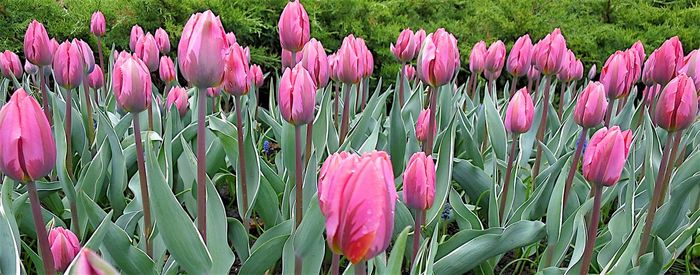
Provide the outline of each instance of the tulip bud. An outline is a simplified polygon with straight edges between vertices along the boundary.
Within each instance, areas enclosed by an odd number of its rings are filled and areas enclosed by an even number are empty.
[[[249,73],[249,78],[252,84],[253,83],[254,83],[256,88],[260,88],[263,84],[263,74],[260,66],[255,64],[250,66]]]
[[[334,81],[338,81],[338,59],[337,55],[334,53],[330,55],[329,54],[327,59],[328,61],[329,78],[333,80]]]
[[[651,74],[651,77],[653,81],[662,85],[666,85],[669,81],[675,77],[678,70],[682,65],[682,61],[684,57],[682,45],[677,36],[675,36],[665,41],[654,53],[655,55],[655,60]]]
[[[116,274],[120,273],[113,267],[99,256],[87,248],[83,248],[79,255],[79,258],[74,268],[76,270],[75,274],[88,275],[99,275]]]
[[[338,78],[341,82],[350,84],[359,82],[365,69],[364,68],[365,64],[361,49],[356,38],[352,34],[346,37],[345,37],[341,46],[336,55],[338,64],[337,69]]]
[[[652,77],[652,73],[654,70],[655,56],[656,50],[649,55],[649,57],[644,64],[643,72],[642,73],[642,82],[647,86],[653,86],[653,84],[656,84],[653,79]]]
[[[616,99],[622,97],[628,93],[627,86],[626,77],[629,72],[628,69],[626,56],[622,51],[618,51],[610,56],[606,62],[601,72],[600,81],[605,87],[607,98]]]
[[[52,56],[51,58],[53,59],[53,54],[55,53],[59,46],[59,44],[55,38],[52,38],[49,42],[50,47],[50,51]],[[37,65],[39,65],[38,63]],[[50,63],[49,65],[51,65]]]
[[[222,83],[222,87],[224,91],[233,95],[238,96],[244,95],[248,93],[250,88],[250,82],[248,76],[249,65],[248,64],[248,60],[245,56],[244,49],[236,43],[229,48],[225,57],[225,67],[224,80]]]
[[[210,10],[205,12],[192,15],[185,26],[178,47],[178,58],[179,68],[182,74],[191,85],[201,88],[216,87],[222,82],[224,74],[224,59],[227,47],[227,41],[225,33],[219,17],[214,15]]]
[[[212,98],[217,97],[221,94],[221,90],[222,90],[220,86],[216,87],[213,87],[207,88],[207,96]]]
[[[72,89],[78,87],[81,83],[83,75],[83,66],[84,60],[78,45],[65,41],[59,46],[54,55],[53,62],[54,74],[55,80],[59,86],[61,86],[67,89]]]
[[[170,42],[168,33],[163,29],[162,28],[158,28],[155,32],[155,40],[157,47],[160,52],[161,53],[165,55],[169,53],[170,51]]]
[[[516,77],[520,77],[526,75],[531,65],[531,53],[533,45],[530,38],[528,34],[527,34],[518,38],[518,39],[513,46],[507,60],[507,71],[511,74]]]
[[[166,83],[169,83],[175,80],[176,76],[176,74],[173,62],[171,58],[167,56],[163,56],[160,58],[159,67],[159,76],[162,81]]]
[[[308,15],[303,6],[299,1],[293,1],[287,3],[281,15],[278,23],[279,37],[282,48],[292,52],[299,52],[310,38],[310,28]]]
[[[680,74],[672,80],[666,85],[661,93],[657,102],[654,116],[656,124],[669,132],[673,132],[686,129],[694,122],[698,111],[698,98],[696,88],[692,79],[684,74]]]
[[[412,155],[406,167],[406,170],[403,175],[403,184],[404,188],[403,193],[404,202],[409,207],[420,210],[425,210],[431,208],[434,202],[436,173],[435,165],[431,156],[426,156],[426,154],[422,152],[417,152]]]
[[[597,69],[596,64],[593,64],[590,68],[588,74],[588,79],[591,80],[595,77],[597,73]]]
[[[470,54],[470,58],[469,62],[470,70],[473,74],[479,74],[484,71],[484,64],[485,58],[487,54],[487,50],[485,42],[482,40],[475,44],[472,49]]]
[[[294,125],[302,125],[312,123],[314,119],[315,97],[317,89],[310,74],[301,64],[297,64],[294,69],[286,68],[279,84],[279,97],[278,101],[281,115],[285,120]]]
[[[505,61],[505,57],[506,53],[505,46],[502,41],[499,40],[493,43],[492,43],[487,52],[484,64],[484,74],[487,79],[492,80],[497,79],[500,75]]]
[[[678,72],[680,74],[685,74],[693,79],[696,88],[700,86],[700,50],[693,50],[684,58],[683,65]]]
[[[535,81],[539,81],[541,77],[541,74],[539,70],[533,65],[533,67],[532,65],[529,71],[528,69],[528,73],[527,75],[529,80]]]
[[[16,79],[21,80],[23,72],[22,64],[21,64],[18,56],[14,53],[8,50],[0,53],[0,72],[3,77],[10,79],[14,76]]]
[[[86,42],[77,39],[73,39],[72,43],[77,46],[80,52],[82,59],[82,65],[84,70],[84,74],[90,74],[94,69],[95,65],[95,61],[93,52],[90,47]]]
[[[99,89],[103,87],[104,85],[104,75],[102,70],[99,65],[95,65],[94,69],[88,76],[88,85],[93,89]]]
[[[150,72],[155,72],[159,67],[159,53],[158,46],[155,39],[153,35],[150,32],[138,39],[136,46],[135,55],[145,63]]]
[[[95,36],[100,37],[104,36],[105,35],[106,25],[106,21],[104,15],[100,12],[102,11],[95,11],[92,15],[91,17],[90,30]]]
[[[531,97],[526,88],[522,88],[516,92],[510,100],[507,107],[504,124],[505,124],[505,128],[509,133],[518,134],[528,132],[532,126],[534,114],[534,106]]]
[[[302,66],[307,69],[313,80],[317,88],[322,88],[326,86],[329,80],[327,55],[326,54],[322,44],[315,39],[311,39],[304,47],[301,53],[302,57],[301,62]]]
[[[546,75],[553,75],[559,72],[561,68],[563,59],[564,59],[566,52],[566,40],[561,34],[561,33],[558,27],[554,31],[541,40],[534,46],[532,59],[535,66],[539,71]]]
[[[653,85],[645,87],[643,91],[643,99],[644,103],[648,106],[651,106],[656,98],[657,95],[661,89],[661,88],[660,84],[653,84]]]
[[[560,71],[556,74],[558,79],[563,82],[567,82],[573,80],[576,67],[576,59],[575,55],[571,50],[567,50],[567,52],[564,56],[562,62]]]
[[[583,65],[580,59],[577,59],[575,63],[575,66],[572,74],[573,80],[581,80],[583,77]]]
[[[134,113],[138,113],[147,109],[151,103],[151,90],[152,84],[149,71],[144,63],[134,55],[128,55],[121,59],[119,63],[115,62],[115,66],[113,72],[113,91],[119,105],[126,111]]]
[[[405,74],[406,78],[408,81],[412,81],[415,77],[416,69],[412,65],[408,64],[406,65],[405,66]]]
[[[366,78],[370,77],[373,73],[374,67],[374,59],[372,54],[370,50],[365,46],[364,57],[365,66],[364,67],[365,69],[362,76]]]
[[[458,69],[459,51],[458,51],[456,38],[451,34],[440,28],[436,32],[429,35],[426,38],[418,60],[417,69],[420,71],[419,76],[423,81],[433,87],[438,87],[446,84],[450,82]]]
[[[627,67],[629,73],[626,76],[626,89],[629,91],[639,79],[641,75],[642,67],[642,61],[639,60],[639,56],[637,52],[634,48],[632,48],[625,51],[624,54],[626,55]]]
[[[16,181],[32,181],[47,176],[55,165],[56,157],[56,147],[50,124],[43,111],[36,100],[20,88],[14,92],[10,100],[0,110],[0,171]]]
[[[234,44],[237,43],[236,35],[232,32],[228,32],[227,34],[226,32],[226,39],[229,47]]]
[[[25,60],[24,69],[27,73],[33,75],[37,73],[38,73],[39,68],[35,65],[31,63],[27,60]]]
[[[69,230],[61,227],[54,227],[49,233],[49,245],[53,258],[54,266],[57,271],[62,272],[68,267],[80,250],[81,246],[77,236]]]
[[[282,49],[281,60],[283,70],[284,69],[288,68],[292,68],[301,61],[302,57],[302,55],[298,53],[295,56],[295,61],[292,60],[292,54],[291,52],[284,49]]]
[[[419,29],[414,35],[415,42],[416,48],[416,53],[420,51],[422,47],[424,41],[426,37],[426,33],[424,29]]]
[[[134,52],[136,51],[136,47],[139,39],[144,36],[144,32],[142,28],[138,25],[133,25],[130,34],[130,39],[129,46],[131,51]]]
[[[174,104],[180,115],[182,118],[186,113],[189,106],[188,96],[187,91],[183,88],[178,86],[174,86],[169,92],[166,101],[166,106],[167,110],[171,110],[173,105]]]
[[[390,43],[390,49],[395,58],[401,62],[404,63],[410,62],[415,56],[417,46],[415,40],[413,31],[409,29],[404,29],[400,34],[396,41],[396,45]]]
[[[351,162],[356,163],[359,159],[358,155],[342,151],[330,155],[324,162],[320,169],[317,190],[320,210],[326,218],[335,213],[329,212],[333,209],[331,205],[337,203],[337,201],[332,201],[334,198],[335,192],[337,192],[339,186],[333,185],[332,178],[336,173],[338,169],[344,161],[348,160]]]
[[[420,142],[426,142],[429,132],[428,133],[429,125],[430,111],[429,109],[425,109],[420,112],[417,120],[416,123],[415,131],[417,139]],[[434,124],[433,134],[435,134],[437,130],[437,126],[435,125]]]
[[[622,170],[627,159],[632,138],[632,134],[631,130],[621,131],[617,125],[609,129],[604,127],[597,131],[592,137],[586,148],[583,158],[583,174],[585,179],[592,183],[608,186],[612,186],[619,180]]]
[[[639,40],[635,42],[631,48],[635,50],[636,51],[639,62],[639,64],[643,63],[646,56],[644,47],[641,41],[640,42]]]
[[[598,126],[603,120],[607,111],[608,103],[606,98],[604,86],[599,82],[590,82],[581,93],[576,103],[574,114],[574,120],[576,123],[584,128],[592,128]]]
[[[37,66],[44,66],[51,65],[53,56],[53,52],[51,47],[51,43],[46,30],[42,24],[35,20],[34,20],[29,24],[24,37],[24,50],[25,58]]]

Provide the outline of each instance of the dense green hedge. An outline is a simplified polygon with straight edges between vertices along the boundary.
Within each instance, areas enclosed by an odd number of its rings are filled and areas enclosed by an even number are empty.
[[[393,77],[398,68],[389,51],[389,45],[404,27],[423,28],[430,31],[443,26],[458,37],[463,63],[467,63],[469,50],[476,41],[484,38],[488,42],[500,39],[510,46],[518,36],[528,32],[537,40],[556,27],[561,27],[571,49],[583,60],[587,67],[594,63],[601,64],[614,50],[628,47],[640,38],[648,49],[656,47],[668,37],[679,35],[687,52],[700,46],[700,11],[692,1],[576,0],[542,1],[485,0],[481,1],[455,0],[390,0],[386,1],[356,0],[316,0],[303,2],[311,18],[312,35],[322,41],[326,49],[337,49],[344,36],[352,32],[366,39],[376,58],[377,70],[385,77]],[[176,46],[183,25],[193,12],[209,9],[220,15],[226,29],[235,32],[242,44],[251,46],[253,62],[263,64],[267,69],[279,67],[279,45],[276,30],[277,19],[287,0],[5,0],[0,2],[0,49],[8,49],[19,52],[26,26],[34,17],[45,24],[50,34],[59,38],[79,37],[95,42],[89,34],[89,17],[94,10],[102,10],[108,20],[107,44],[122,48],[127,46],[131,26],[138,23],[147,31],[153,31],[161,25],[171,34],[172,45]]]

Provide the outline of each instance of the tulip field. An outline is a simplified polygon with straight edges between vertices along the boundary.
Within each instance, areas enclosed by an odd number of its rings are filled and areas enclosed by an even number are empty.
[[[301,2],[291,1],[279,16],[278,28],[282,71],[252,64],[249,48],[236,39],[235,30],[225,30],[218,15],[208,10],[193,14],[174,40],[166,30],[132,27],[129,46],[105,45],[102,39],[110,28],[102,13],[96,10],[88,24],[95,40],[56,40],[42,23],[29,18],[21,53],[0,49],[0,70],[0,274],[578,274],[700,274],[700,150],[700,125],[697,121],[700,86],[700,49],[685,49],[676,35],[654,48],[641,41],[612,53],[604,64],[585,64],[567,44],[566,29],[556,28],[542,38],[523,33],[508,49],[503,41],[476,43],[468,53],[458,51],[460,39],[446,29],[401,31],[388,47],[400,68],[393,80],[376,77],[373,51],[361,36],[348,33],[338,49],[328,49],[314,36],[308,15]]]

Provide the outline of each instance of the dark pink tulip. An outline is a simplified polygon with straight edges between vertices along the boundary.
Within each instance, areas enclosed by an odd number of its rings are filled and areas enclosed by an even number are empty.
[[[647,86],[651,86],[656,83],[654,81],[652,77],[652,74],[654,70],[655,57],[656,51],[649,55],[649,57],[644,64],[643,70],[641,78],[643,83]]]
[[[435,165],[431,156],[427,156],[424,152],[418,152],[413,154],[409,160],[403,175],[403,198],[406,205],[411,208],[421,210],[425,210],[431,208],[433,204],[435,195],[435,190],[436,172]]]
[[[299,52],[295,56],[295,63],[292,59],[292,55],[290,51],[283,49],[282,48],[281,60],[283,69],[286,68],[293,68],[297,63],[301,62],[302,56]]]
[[[325,160],[320,169],[318,183],[317,185],[319,205],[321,211],[326,218],[338,213],[330,212],[334,209],[332,207],[336,202],[330,200],[335,199],[334,194],[330,193],[329,190],[334,191],[338,190],[336,186],[330,186],[332,183],[331,178],[337,173],[338,169],[344,161],[348,160],[351,162],[355,163],[359,160],[359,156],[345,151],[341,151],[331,155]]]
[[[76,274],[85,275],[97,275],[116,274],[120,274],[117,270],[95,253],[88,248],[82,248],[82,251],[80,252],[80,256],[75,266]]]
[[[362,49],[358,47],[359,43],[355,37],[352,34],[344,38],[341,48],[337,52],[336,56],[338,64],[337,69],[338,78],[341,82],[350,84],[355,83],[359,83],[363,73],[365,71],[364,66],[365,66]]]
[[[562,62],[560,71],[557,74],[557,78],[561,81],[566,82],[570,81],[574,79],[574,74],[576,70],[576,59],[575,55],[571,50],[567,50],[567,52],[564,56]]]
[[[302,58],[300,63],[308,71],[315,83],[317,88],[322,88],[326,86],[329,80],[328,59],[322,44],[315,39],[311,39],[303,48],[301,54]]]
[[[53,56],[53,52],[56,49],[52,49],[50,41],[46,30],[42,24],[35,20],[32,20],[27,29],[24,38],[24,54],[26,59],[38,66],[44,66],[51,65]]]
[[[534,107],[532,99],[526,88],[522,88],[516,92],[510,100],[506,112],[504,123],[506,129],[509,133],[516,134],[524,133],[529,131],[532,125],[534,116]]]
[[[33,75],[37,73],[38,73],[39,68],[35,65],[31,63],[27,60],[25,60],[24,67],[24,71],[25,71],[29,74]]]
[[[170,51],[170,47],[171,47],[168,33],[163,29],[162,28],[158,28],[155,32],[155,36],[154,36],[157,47],[160,52],[160,53],[165,54],[164,55],[169,53]]]
[[[621,175],[622,170],[627,159],[632,138],[632,132],[628,130],[622,132],[618,126],[614,126],[609,129],[605,127],[602,128],[595,133],[588,144],[583,157],[583,175],[589,182],[606,186],[612,186],[617,183]]]
[[[660,84],[653,84],[651,85],[646,87],[643,91],[643,99],[644,103],[648,106],[651,106],[662,88]]]
[[[590,68],[588,74],[588,79],[592,79],[596,76],[597,72],[597,69],[596,64],[593,64]]]
[[[411,29],[404,29],[400,34],[396,41],[396,45],[390,43],[390,49],[392,53],[396,59],[403,63],[409,62],[414,58],[417,51],[415,50],[419,47],[416,43],[415,35]]]
[[[686,129],[694,122],[698,112],[698,98],[696,88],[692,79],[684,74],[680,74],[672,80],[665,86],[658,99],[654,115],[654,120],[659,127],[665,129],[669,132],[673,132]]]
[[[171,109],[174,104],[180,115],[182,118],[186,113],[189,106],[188,96],[187,91],[183,88],[178,86],[174,86],[169,92],[166,101],[166,106],[167,110],[171,110]]]
[[[643,65],[639,58],[637,51],[633,48],[632,48],[625,51],[627,63],[627,67],[629,72],[626,78],[626,86],[627,90],[631,89],[633,85],[637,83],[641,76],[642,68]]]
[[[646,55],[644,47],[641,41],[639,41],[639,40],[635,42],[631,48],[635,50],[637,54],[638,59],[640,64],[644,63],[644,62]]]
[[[412,65],[408,64],[405,67],[405,71],[406,79],[409,81],[413,80],[415,76],[416,70]]]
[[[178,46],[178,57],[179,69],[186,80],[193,86],[200,88],[216,87],[222,82],[224,74],[224,60],[227,47],[227,41],[225,33],[219,17],[208,10],[203,13],[199,13],[192,15],[185,26],[180,40]]]
[[[278,100],[281,115],[285,120],[294,125],[302,125],[312,123],[314,119],[315,97],[317,89],[310,74],[301,64],[297,64],[294,69],[286,68],[279,84],[279,96]]]
[[[84,71],[83,66],[84,60],[78,45],[65,41],[59,46],[54,55],[53,62],[54,74],[55,80],[59,86],[61,86],[67,89],[72,89],[78,87],[81,83]]]
[[[426,37],[426,33],[424,29],[418,29],[420,30],[416,31],[414,35],[416,47],[416,53],[418,53],[422,48],[423,43]]]
[[[250,66],[249,73],[249,78],[251,82],[251,83],[255,84],[255,87],[258,88],[262,86],[264,81],[261,67],[258,65],[254,64]]]
[[[100,37],[104,36],[106,31],[106,21],[104,16],[101,11],[95,11],[92,15],[91,17],[90,30],[95,36]]]
[[[541,74],[539,70],[533,65],[528,72],[528,74],[527,75],[529,80],[535,81],[539,81],[541,77]]]
[[[575,63],[575,66],[572,74],[573,78],[573,80],[581,80],[583,77],[583,65],[580,59],[577,59]]]
[[[608,105],[604,86],[599,82],[594,81],[589,83],[579,96],[576,102],[576,105],[574,111],[574,120],[576,123],[584,128],[592,128],[597,126],[602,123],[606,113]]]
[[[418,59],[417,68],[420,72],[418,75],[423,81],[433,87],[438,87],[446,84],[450,82],[458,69],[459,52],[456,39],[453,35],[440,28],[436,32],[431,34],[426,37],[423,47]]]
[[[627,76],[630,72],[628,70],[627,56],[624,52],[618,51],[609,57],[601,71],[600,82],[605,86],[607,98],[616,99],[622,97],[628,93]]]
[[[687,55],[684,59],[682,67],[678,71],[679,74],[685,74],[693,79],[696,88],[700,86],[700,50],[694,50]]]
[[[75,234],[69,230],[62,227],[55,227],[50,230],[49,235],[49,244],[53,259],[55,269],[60,272],[64,272],[79,252],[81,248],[80,242]]]
[[[482,40],[475,44],[472,49],[470,55],[469,63],[470,71],[474,74],[479,74],[484,71],[484,63],[487,52],[487,48],[485,42]]]
[[[104,85],[104,75],[102,70],[99,65],[95,65],[94,69],[88,76],[88,84],[90,88],[97,89],[102,88]]]
[[[365,69],[363,73],[363,77],[367,78],[371,76],[373,74],[374,68],[374,59],[373,55],[369,49],[365,46],[364,57]]]
[[[136,55],[129,55],[121,58],[119,63],[115,62],[115,66],[113,70],[113,81],[112,85],[114,94],[117,101],[122,108],[129,112],[138,113],[147,109],[151,103],[151,97],[152,83],[149,71],[145,64]]]
[[[506,67],[508,72],[514,76],[517,77],[525,76],[527,73],[531,65],[531,53],[533,45],[528,33],[518,39],[513,46],[508,57]]]
[[[248,73],[249,67],[248,60],[245,56],[243,48],[236,43],[229,48],[225,57],[225,67],[224,80],[221,85],[224,91],[233,95],[238,96],[244,95],[248,93],[250,89],[250,82]]]
[[[94,54],[89,45],[85,42],[77,39],[73,39],[72,43],[77,46],[80,52],[82,59],[83,63],[82,64],[85,74],[91,73],[94,69],[95,65],[95,61]]]
[[[137,57],[143,61],[146,65],[150,72],[156,72],[159,68],[159,49],[156,40],[153,35],[149,32],[143,36],[137,41],[135,53]]]
[[[533,51],[532,61],[537,69],[545,75],[553,75],[559,72],[561,68],[563,60],[565,56],[567,48],[565,39],[558,28],[556,28],[549,34],[534,46]]]
[[[8,50],[0,53],[0,72],[3,77],[10,79],[14,76],[17,79],[21,81],[22,76],[23,72],[23,68],[19,58],[16,54]]]
[[[490,80],[494,80],[500,76],[502,69],[504,65],[506,55],[506,51],[505,46],[502,41],[498,40],[490,45],[485,58],[484,67],[484,74],[486,78]]]
[[[232,32],[228,32],[227,34],[226,32],[226,39],[229,47],[230,46],[234,44],[237,43],[236,35]]]
[[[299,52],[310,38],[310,28],[308,15],[303,6],[299,1],[293,1],[287,3],[281,15],[278,23],[278,27],[280,43],[282,48],[292,52]]]
[[[176,73],[175,71],[174,64],[171,58],[167,56],[163,56],[160,58],[159,67],[159,76],[162,81],[166,83],[170,83],[176,79]]]
[[[682,45],[677,36],[675,36],[665,41],[654,53],[655,55],[655,60],[651,77],[653,81],[662,85],[666,85],[669,81],[675,77],[678,70],[682,65],[684,56]]]
[[[145,34],[142,28],[138,25],[133,25],[130,34],[130,39],[129,46],[132,52],[135,52],[138,40],[145,35]]]
[[[56,147],[50,124],[43,111],[36,100],[20,88],[14,92],[9,102],[0,109],[0,171],[16,181],[32,181],[47,176],[54,167],[56,159]]]
[[[418,117],[416,123],[415,131],[417,139],[420,142],[426,142],[429,132],[428,130],[429,128],[430,109],[425,109],[420,112]],[[433,134],[435,134],[437,129],[437,125],[434,125]]]

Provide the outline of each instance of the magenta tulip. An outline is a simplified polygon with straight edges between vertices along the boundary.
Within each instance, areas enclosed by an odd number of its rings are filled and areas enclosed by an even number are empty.
[[[156,72],[159,68],[159,51],[158,46],[155,39],[153,35],[149,32],[143,36],[138,39],[136,46],[135,55],[145,63],[150,72]]]
[[[132,52],[135,52],[138,40],[145,35],[145,34],[142,28],[138,25],[133,25],[130,34],[130,39],[129,46]]]
[[[666,85],[669,81],[675,77],[678,70],[682,65],[684,56],[683,48],[681,42],[677,36],[675,36],[665,41],[654,53],[655,55],[655,60],[651,74],[653,81],[662,85]]]
[[[431,208],[433,204],[435,195],[435,180],[436,174],[435,165],[431,156],[427,156],[424,152],[417,152],[412,155],[406,167],[406,170],[403,175],[403,184],[404,188],[403,193],[403,198],[406,205],[414,209],[423,210]]]
[[[612,186],[617,183],[621,175],[622,170],[627,159],[632,138],[632,132],[628,130],[622,132],[618,126],[614,126],[611,128],[603,127],[594,134],[588,144],[583,157],[583,175],[589,182],[606,186]]]
[[[192,15],[185,26],[178,47],[178,58],[179,68],[182,74],[191,85],[201,88],[216,87],[222,82],[224,74],[224,62],[227,45],[227,41],[225,33],[219,17],[214,15],[210,10],[205,12]]]
[[[553,75],[559,72],[561,68],[563,60],[565,56],[567,47],[565,38],[563,37],[558,27],[537,43],[533,48],[533,52],[532,61],[537,69],[545,75]]]
[[[235,96],[239,96],[247,94],[250,89],[250,83],[248,73],[249,67],[248,60],[245,56],[243,48],[236,43],[229,48],[225,57],[225,68],[224,79],[221,85],[224,91]]]
[[[611,99],[617,99],[627,94],[628,90],[627,81],[626,77],[629,73],[627,64],[627,56],[624,52],[618,51],[609,57],[601,71],[600,82],[605,86],[607,97]]]
[[[567,52],[564,56],[562,62],[560,71],[557,73],[557,77],[560,81],[564,82],[568,82],[574,80],[574,74],[576,70],[576,59],[575,55],[571,50],[567,50]]]
[[[221,94],[222,88],[220,87],[209,87],[211,88],[207,88],[207,96],[212,98],[217,97]]]
[[[531,53],[533,45],[528,33],[518,39],[513,46],[508,57],[506,67],[508,72],[514,76],[517,77],[525,76],[527,73],[531,65]]]
[[[49,42],[50,46],[50,50],[53,58],[53,54],[55,53],[59,46],[59,44],[55,38],[52,38]],[[49,65],[51,65],[50,63]]]
[[[374,69],[374,59],[373,55],[369,49],[368,49],[364,43],[364,39],[363,41],[364,49],[364,62],[365,64],[364,69],[365,69],[362,76],[366,78],[370,77],[373,73]]]
[[[584,71],[583,65],[580,59],[577,59],[575,65],[574,69],[572,73],[573,80],[581,80],[583,77],[583,69]]]
[[[104,75],[102,70],[99,65],[95,65],[94,69],[88,76],[88,86],[94,89],[99,89],[103,87],[104,85]]]
[[[420,71],[419,76],[424,82],[433,87],[438,87],[446,84],[450,82],[458,69],[459,52],[456,39],[453,35],[440,28],[436,32],[431,34],[426,37],[424,44],[418,59],[417,70]]]
[[[485,42],[482,40],[475,44],[472,49],[470,55],[469,64],[470,70],[472,73],[477,75],[484,71],[484,64],[485,58],[487,54],[487,48]]]
[[[653,86],[653,84],[656,84],[653,78],[652,79],[652,74],[654,70],[655,57],[656,51],[649,55],[649,57],[644,64],[641,78],[643,83],[647,86]]]
[[[310,123],[314,120],[315,97],[317,89],[310,74],[301,64],[297,64],[294,69],[286,68],[279,84],[279,97],[278,101],[281,115],[285,120],[294,125],[302,125]]]
[[[299,52],[310,38],[310,30],[309,17],[302,4],[298,1],[293,1],[287,3],[281,15],[278,23],[278,27],[280,43],[282,48],[292,52]]]
[[[81,248],[80,242],[75,234],[69,230],[62,227],[55,227],[50,230],[49,235],[49,243],[53,258],[55,270],[62,272],[64,272],[79,252]]]
[[[426,142],[428,137],[429,131],[428,132],[429,127],[430,111],[429,109],[425,109],[420,112],[420,113],[417,119],[415,130],[416,136],[418,141],[421,142]],[[437,130],[437,126],[435,124],[433,130],[433,134],[435,134]]]
[[[71,43],[78,47],[82,58],[83,63],[82,64],[85,74],[89,74],[94,70],[95,64],[94,54],[89,45],[85,42],[77,39],[73,39]]]
[[[647,106],[651,106],[662,88],[660,84],[654,84],[650,86],[647,86],[643,91],[643,101]]]
[[[159,67],[159,76],[162,81],[166,83],[168,83],[173,82],[176,78],[176,74],[173,62],[171,58],[167,56],[163,56],[160,58]]]
[[[331,212],[332,206],[335,202],[331,201],[335,196],[326,190],[337,190],[334,186],[330,186],[332,183],[331,178],[337,173],[338,169],[344,161],[348,160],[355,163],[359,160],[359,155],[354,154],[343,151],[329,155],[320,168],[317,190],[320,209],[324,216],[328,217],[335,214]]]
[[[189,106],[188,95],[186,90],[181,87],[177,86],[170,89],[166,101],[166,106],[167,110],[171,110],[173,105],[175,106],[179,113],[182,118],[185,115]]]
[[[119,273],[115,268],[105,261],[98,255],[87,248],[82,248],[79,258],[75,266],[76,274],[85,275],[96,275],[117,274]]]
[[[158,28],[155,32],[155,40],[157,47],[160,52],[161,53],[165,55],[169,53],[170,51],[170,42],[168,33],[163,29],[162,28]]]
[[[506,52],[505,46],[502,41],[498,40],[490,45],[485,58],[484,65],[484,74],[487,79],[492,80],[497,79],[500,75],[505,62]]]
[[[228,32],[227,34],[226,32],[226,39],[229,47],[234,44],[237,43],[236,35],[232,32]]]
[[[406,78],[408,81],[412,81],[415,77],[416,69],[412,65],[408,64],[406,65],[405,66],[405,74]]]
[[[250,66],[249,73],[249,78],[251,82],[251,83],[255,84],[255,87],[258,88],[262,86],[264,80],[262,70],[260,66],[255,64],[254,64]]]
[[[627,66],[629,72],[626,77],[626,89],[629,90],[638,82],[641,76],[642,71],[643,61],[640,61],[639,56],[635,48],[630,48],[624,52],[625,56],[626,54]]]
[[[654,115],[654,120],[658,126],[670,132],[686,129],[694,122],[698,112],[698,98],[696,88],[692,79],[684,74],[680,74],[672,80],[665,86],[658,99]]]
[[[120,60],[121,62],[115,64],[113,71],[113,81],[112,85],[114,94],[121,108],[129,112],[137,113],[146,110],[151,104],[151,89],[152,84],[150,74],[145,64],[134,55],[129,55]]]
[[[51,65],[53,56],[53,52],[51,47],[51,43],[46,30],[42,24],[35,20],[32,20],[27,29],[24,38],[24,54],[26,59],[38,66],[42,66]]]
[[[95,36],[100,37],[104,36],[106,31],[106,21],[104,16],[101,11],[96,11],[92,14],[91,19],[90,26],[90,30]]]
[[[352,34],[344,38],[341,48],[337,52],[336,56],[338,64],[337,69],[338,78],[341,82],[349,84],[359,83],[362,76],[365,70],[364,67],[365,65],[361,49],[357,46],[359,45],[356,38]]]
[[[529,131],[533,123],[534,111],[534,107],[532,99],[526,88],[522,88],[513,95],[508,104],[504,122],[505,128],[509,133],[516,134],[521,134]]]
[[[417,49],[421,45],[417,45],[415,40],[415,35],[411,29],[404,29],[400,34],[397,39],[396,44],[390,44],[390,49],[395,58],[401,62],[404,63],[410,62],[415,56]]]
[[[644,61],[646,56],[644,47],[641,41],[639,41],[639,40],[635,42],[631,48],[632,49],[633,49],[636,51],[639,62],[641,65]]]
[[[678,71],[679,74],[685,74],[693,79],[696,88],[700,86],[700,50],[693,50],[685,57],[682,66]]]
[[[416,53],[418,53],[421,49],[424,41],[426,37],[426,33],[424,29],[419,29],[419,30],[415,32],[414,36],[416,48]]]
[[[315,39],[311,39],[304,47],[301,53],[302,58],[300,63],[310,74],[317,88],[322,88],[326,86],[329,80],[328,63],[328,59],[322,44]]]
[[[608,104],[606,97],[604,86],[599,82],[590,82],[581,93],[576,103],[574,111],[574,120],[576,123],[584,128],[592,128],[597,126],[603,122],[607,110]]]
[[[328,55],[327,61],[328,59],[328,64],[329,78],[334,81],[338,81],[338,58],[335,52],[334,54]]]
[[[528,72],[528,74],[527,75],[529,80],[534,81],[539,81],[541,77],[541,72],[533,65]]]
[[[15,78],[21,81],[22,76],[23,72],[23,68],[19,58],[16,54],[8,50],[0,53],[0,73],[4,77],[10,79]]]
[[[84,60],[78,45],[65,41],[59,46],[54,55],[53,61],[54,77],[58,85],[67,89],[72,89],[77,87],[82,83],[83,71],[83,66]]]

